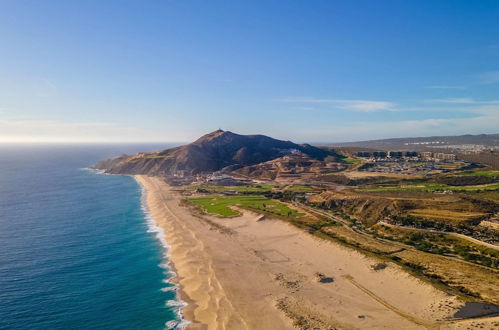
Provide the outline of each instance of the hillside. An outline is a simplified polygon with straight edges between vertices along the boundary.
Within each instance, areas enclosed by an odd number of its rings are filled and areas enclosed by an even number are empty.
[[[331,155],[322,160],[315,159],[303,153],[299,152],[294,154],[281,157],[265,162],[240,168],[232,172],[233,175],[240,176],[246,178],[265,180],[274,180],[277,182],[286,182],[290,180],[301,181],[305,181],[314,178],[318,175],[326,175],[332,173],[341,171],[346,169],[348,165],[344,162],[338,161],[338,157]]]
[[[108,173],[119,174],[141,174],[182,177],[225,170],[225,172],[265,162],[288,155],[299,153],[316,160],[321,160],[335,153],[330,151],[305,144],[300,145],[289,141],[278,140],[262,135],[240,135],[228,131],[218,130],[203,136],[192,143],[178,147],[155,152],[139,153],[131,156],[127,155],[105,160],[96,164],[94,168],[104,170]]]

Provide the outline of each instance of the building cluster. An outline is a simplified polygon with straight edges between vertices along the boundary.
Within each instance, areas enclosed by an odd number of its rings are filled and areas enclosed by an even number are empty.
[[[207,175],[197,175],[196,178],[198,183],[221,186],[235,186],[248,184],[252,183],[252,180],[241,179],[237,179],[227,175],[217,172]]]
[[[372,172],[400,174],[425,174],[432,173],[436,171],[452,170],[464,164],[465,163],[456,160],[456,155],[449,153],[433,152],[400,151],[377,151],[373,152],[358,152],[357,156],[362,158],[366,161],[359,170],[363,171]]]
[[[436,160],[451,161],[455,161],[456,159],[456,154],[444,153],[438,152],[440,153],[426,152],[421,152],[421,158],[424,160]]]
[[[409,142],[403,144],[405,145],[435,145],[444,144],[447,142],[441,141],[418,141],[414,142]]]
[[[456,157],[454,154],[437,152],[439,153],[429,152],[401,151],[382,151],[368,152],[362,151],[364,152],[358,152],[357,156],[362,158],[366,158],[372,161],[383,161],[400,159],[407,160],[414,160],[437,161],[455,161]]]
[[[360,171],[384,173],[403,174],[409,175],[414,174],[427,173],[438,170],[442,170],[441,165],[435,162],[411,162],[399,160],[400,161],[390,161],[378,161],[366,163],[373,166],[367,166]]]
[[[449,151],[458,152],[466,154],[477,154],[481,152],[488,151],[492,151],[499,150],[499,146],[492,146],[477,144],[458,144],[454,145],[436,146],[431,146],[431,148],[448,149]]]

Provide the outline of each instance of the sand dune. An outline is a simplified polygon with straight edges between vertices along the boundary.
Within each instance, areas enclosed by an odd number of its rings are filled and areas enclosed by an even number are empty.
[[[371,267],[379,261],[337,244],[319,239],[281,221],[269,219],[258,221],[259,215],[246,211],[242,217],[226,219],[193,214],[189,208],[181,205],[181,196],[159,178],[136,176],[137,181],[147,190],[147,204],[153,217],[165,231],[166,238],[171,247],[171,260],[178,275],[182,298],[190,304],[183,309],[186,319],[193,322],[190,327],[194,329],[277,329],[307,328],[330,329],[386,329],[465,328],[473,322],[489,325],[499,321],[499,317],[476,321],[448,321],[463,304],[457,297],[451,296],[415,278],[393,264],[382,270],[375,271]],[[317,282],[316,271],[332,278],[330,283]]]

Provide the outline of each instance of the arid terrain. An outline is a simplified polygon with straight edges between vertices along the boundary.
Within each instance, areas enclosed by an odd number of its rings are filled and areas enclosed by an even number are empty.
[[[184,311],[193,328],[228,329],[242,328],[255,329],[298,328],[302,329],[423,328],[456,329],[499,327],[499,172],[483,164],[466,161],[448,153],[374,151],[370,149],[317,147],[276,140],[261,136],[242,136],[230,132],[216,131],[201,138],[192,144],[164,151],[124,156],[99,163],[97,167],[112,173],[133,174],[147,191],[147,203],[154,218],[165,230],[167,240],[171,246],[171,260],[178,273],[183,298],[189,303]],[[209,160],[209,164],[196,165],[199,159]]]
[[[191,303],[185,310],[185,317],[193,322],[192,328],[243,329],[281,329],[297,327],[304,329],[315,328],[324,329],[339,328],[344,329],[373,328],[386,329],[401,328],[416,329],[420,328],[465,329],[471,325],[491,327],[499,323],[499,318],[493,317],[468,320],[456,320],[452,317],[460,311],[465,303],[459,296],[449,294],[411,275],[395,263],[389,262],[382,265],[376,257],[370,257],[332,241],[328,241],[309,234],[283,221],[261,216],[257,213],[244,210],[241,216],[233,218],[221,218],[197,213],[197,209],[182,203],[183,197],[182,191],[168,185],[162,179],[140,176],[136,177],[147,191],[147,202],[153,216],[166,231],[166,237],[172,247],[170,251],[182,290],[182,298]],[[481,313],[487,313],[487,309],[481,308]]]

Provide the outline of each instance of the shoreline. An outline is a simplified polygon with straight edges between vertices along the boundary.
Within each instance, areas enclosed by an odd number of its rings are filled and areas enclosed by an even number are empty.
[[[192,221],[190,225],[198,226],[203,233],[209,234],[214,231],[210,224],[190,215],[189,210],[184,208],[180,219],[168,206],[177,205],[179,201],[174,197],[170,187],[160,179],[134,175],[133,177],[145,191],[144,195],[149,213],[154,219],[159,227],[163,229],[166,240],[170,246],[169,254],[171,267],[178,275],[173,279],[179,287],[177,292],[181,300],[188,304],[180,308],[184,318],[188,322],[187,329],[216,329],[220,328],[237,329],[254,329],[259,327],[249,325],[234,307],[225,290],[218,280],[213,268],[213,260],[206,251],[206,247],[196,233],[183,225],[183,219]],[[292,329],[290,321],[285,318],[279,310],[266,311],[265,329]],[[158,189],[153,185],[159,181],[165,185],[166,191],[170,205],[157,198]],[[253,315],[250,322],[255,325],[260,323],[260,315]]]
[[[162,290],[168,288],[174,288],[170,290],[175,292],[176,299],[166,301],[165,304],[171,307],[176,307],[175,312],[179,320],[169,321],[164,325],[169,329],[186,329],[191,322],[185,319],[183,311],[183,308],[189,304],[189,302],[183,299],[181,291],[182,289],[177,280],[178,275],[174,265],[171,261],[171,256],[169,252],[171,247],[168,243],[165,236],[164,230],[158,223],[150,212],[147,202],[147,197],[148,191],[135,176],[132,176],[139,186],[141,190],[141,195],[140,199],[142,212],[144,213],[146,222],[148,227],[148,232],[155,233],[155,238],[159,241],[162,248],[162,255],[163,261],[159,266],[164,270],[165,278],[162,283],[167,283],[173,285],[170,287],[162,288]]]
[[[160,178],[134,175],[143,190],[143,198],[150,215],[162,230],[169,245],[170,267],[178,275],[174,278],[180,300],[188,304],[179,308],[188,329],[289,329],[305,327],[353,329],[358,328],[393,328],[424,329],[429,327],[443,329],[464,329],[479,321],[487,325],[499,321],[499,317],[477,320],[456,320],[451,317],[465,304],[455,296],[451,296],[415,278],[392,263],[384,271],[373,271],[371,267],[377,261],[348,248],[316,238],[280,220],[267,219],[263,221],[256,221],[259,215],[246,212],[241,217],[226,219],[205,215],[193,214],[189,208],[180,204],[182,197]],[[313,275],[317,270],[335,279],[329,284],[318,283]]]

